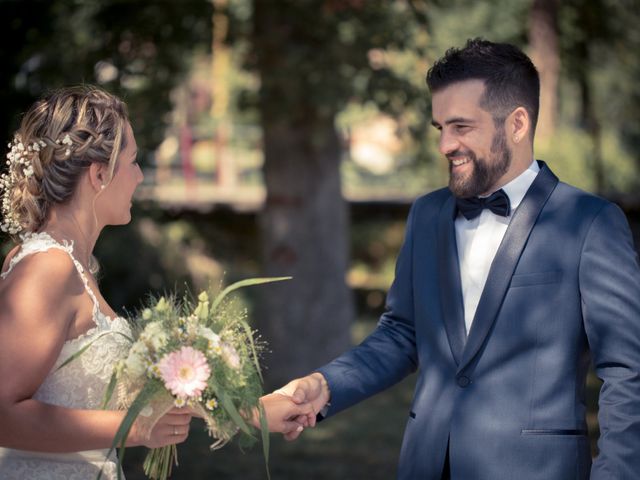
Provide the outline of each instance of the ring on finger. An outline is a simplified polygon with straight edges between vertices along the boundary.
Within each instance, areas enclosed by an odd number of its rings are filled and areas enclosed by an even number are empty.
[[[178,430],[176,426],[173,426],[173,436],[177,436],[178,434]]]

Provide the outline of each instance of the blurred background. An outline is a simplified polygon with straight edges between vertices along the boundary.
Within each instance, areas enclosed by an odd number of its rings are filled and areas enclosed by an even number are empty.
[[[128,104],[146,178],[137,195],[132,224],[105,230],[95,252],[102,266],[101,289],[117,312],[135,311],[149,292],[205,288],[252,276],[293,275],[287,284],[260,287],[243,293],[253,324],[270,346],[264,358],[268,390],[319,366],[364,337],[373,328],[382,308],[403,236],[405,216],[415,197],[447,184],[447,167],[436,151],[436,131],[430,128],[430,104],[424,80],[428,67],[449,48],[475,36],[517,44],[531,56],[541,73],[542,92],[536,151],[563,180],[616,201],[627,213],[637,244],[640,233],[640,88],[640,0],[45,0],[0,0],[0,134],[8,143],[23,111],[43,92],[66,84],[92,83],[122,97]],[[270,465],[273,479],[394,479],[402,434],[412,394],[413,377],[398,386],[343,413],[289,445],[273,435]],[[180,464],[172,478],[266,479],[260,445],[243,453],[234,444],[211,454],[201,425],[195,424],[189,441],[180,447]],[[140,479],[143,450],[130,449],[124,462],[128,479]],[[590,376],[590,432],[597,439],[596,400],[600,381]],[[8,238],[1,237],[2,256],[12,247]]]

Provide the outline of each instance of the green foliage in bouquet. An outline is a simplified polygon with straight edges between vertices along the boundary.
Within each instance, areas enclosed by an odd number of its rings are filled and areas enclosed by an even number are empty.
[[[127,409],[127,413],[116,434],[110,452],[120,445],[120,463],[124,457],[126,439],[135,421],[148,436],[156,422],[173,407],[188,407],[205,420],[208,433],[214,440],[211,449],[221,448],[239,432],[239,442],[242,447],[256,442],[255,429],[246,421],[257,409],[260,417],[264,458],[268,475],[269,438],[265,415],[259,400],[263,393],[258,348],[254,339],[254,333],[246,321],[247,312],[228,294],[239,288],[289,279],[290,277],[248,279],[232,284],[221,292],[211,302],[208,292],[200,292],[196,301],[185,296],[181,301],[175,295],[153,299],[132,322],[133,340],[128,356],[116,365],[105,394],[104,409],[115,397],[118,407]],[[144,463],[145,473],[151,478],[164,480],[170,475],[172,463],[177,463],[177,448],[173,445],[150,451]]]

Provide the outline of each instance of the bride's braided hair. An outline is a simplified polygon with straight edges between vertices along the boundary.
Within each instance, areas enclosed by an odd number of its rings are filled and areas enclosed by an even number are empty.
[[[74,193],[81,175],[93,162],[108,165],[109,176],[106,180],[111,181],[116,165],[116,161],[125,141],[125,127],[128,121],[126,105],[118,98],[96,87],[90,86],[80,86],[57,90],[40,99],[25,113],[12,145],[12,153],[18,151],[18,161],[9,160],[9,174],[5,176],[3,202],[4,225],[14,225],[8,231],[15,234],[20,230],[31,232],[38,230],[45,220],[50,206],[68,201]]]

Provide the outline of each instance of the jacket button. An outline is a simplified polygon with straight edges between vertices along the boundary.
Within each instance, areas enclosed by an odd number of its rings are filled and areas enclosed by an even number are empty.
[[[467,387],[471,382],[471,380],[466,376],[461,376],[457,378],[457,385],[463,388]]]

